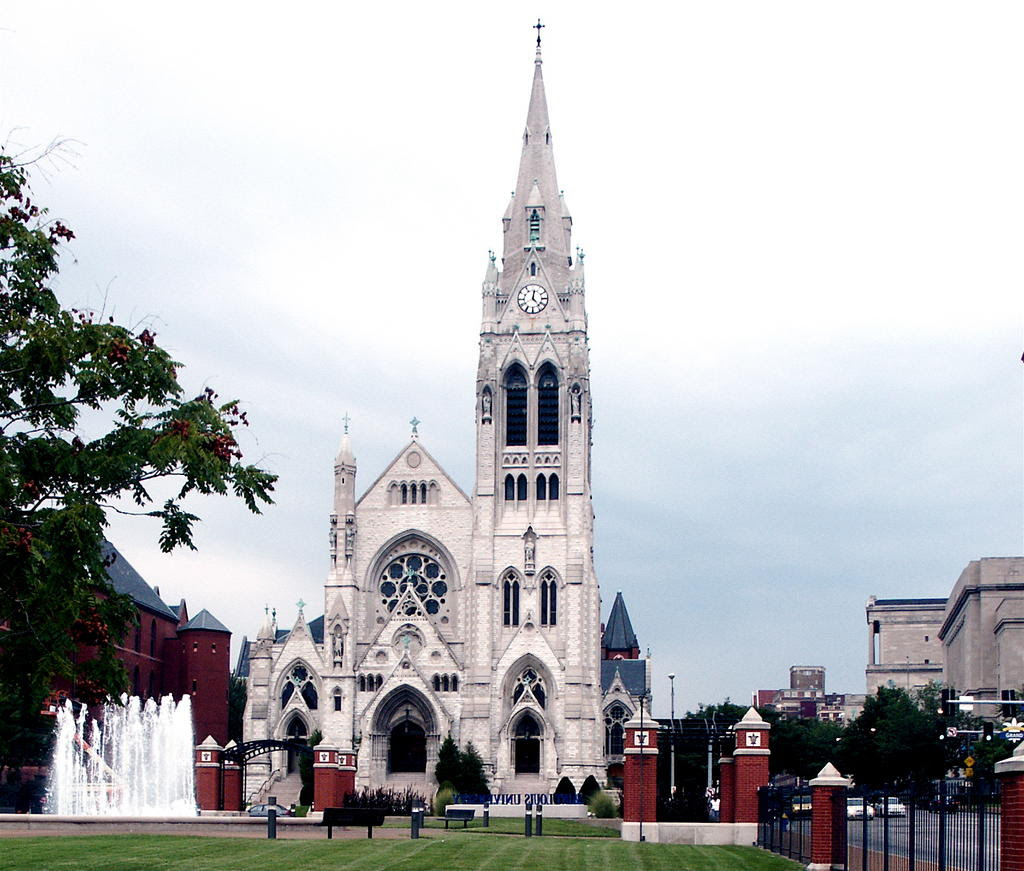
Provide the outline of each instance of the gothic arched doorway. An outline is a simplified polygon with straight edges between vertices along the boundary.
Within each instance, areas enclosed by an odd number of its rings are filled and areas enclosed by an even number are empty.
[[[288,740],[306,744],[308,735],[306,725],[300,717],[296,716],[290,721],[286,732]],[[298,770],[298,762],[299,754],[293,749],[287,750],[287,773],[291,774]]]
[[[418,724],[410,719],[402,722],[393,727],[390,733],[388,769],[394,773],[419,772],[426,772],[426,735],[424,729]]]
[[[530,713],[525,713],[519,720],[515,728],[513,739],[513,747],[514,769],[516,774],[535,774],[540,772],[541,740],[540,742],[541,728],[534,716]]]
[[[430,704],[420,691],[405,684],[392,691],[381,703],[373,717],[371,736],[374,757],[387,773],[409,773],[430,774],[435,761],[439,737],[433,710]]]

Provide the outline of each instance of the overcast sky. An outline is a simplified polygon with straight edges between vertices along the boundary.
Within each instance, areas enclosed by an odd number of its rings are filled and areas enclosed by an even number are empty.
[[[78,234],[63,260],[59,288],[66,305],[103,307],[129,325],[147,323],[181,362],[188,391],[208,385],[244,400],[254,426],[245,454],[281,475],[276,505],[256,519],[231,500],[200,501],[199,553],[161,556],[151,521],[114,519],[110,537],[167,601],[208,608],[240,638],[254,635],[268,602],[290,626],[300,597],[320,614],[335,452],[348,411],[362,491],[406,441],[415,414],[424,444],[467,492],[473,487],[474,397],[481,282],[515,178],[529,93],[536,15],[544,17],[544,68],[560,183],[574,215],[574,241],[586,250],[594,412],[595,559],[606,613],[621,588],[642,646],[654,654],[655,713],[669,713],[668,672],[676,672],[676,710],[787,684],[790,664],[826,665],[829,690],[864,692],[866,597],[945,596],[970,559],[1024,554],[1021,240],[1024,235],[1023,5],[1016,3],[871,2],[815,3],[480,4],[0,3],[0,137],[13,150],[72,140],[33,180],[35,195]]]

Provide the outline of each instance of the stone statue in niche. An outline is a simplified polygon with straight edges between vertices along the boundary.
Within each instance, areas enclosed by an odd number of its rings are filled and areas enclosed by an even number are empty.
[[[332,632],[332,653],[333,659],[336,664],[341,662],[343,658],[344,650],[343,629],[339,626],[335,626]]]
[[[573,422],[581,422],[582,389],[579,383],[574,383],[570,390],[570,396],[571,418]]]
[[[481,418],[482,422],[487,423],[491,422],[492,410],[492,395],[489,388],[485,387],[482,393],[481,402]]]
[[[524,536],[524,572],[529,577],[535,574],[536,552],[536,535],[530,526]]]
[[[346,517],[345,536],[345,552],[346,558],[351,558],[354,548],[354,543],[356,534],[355,521],[355,516],[350,514]]]

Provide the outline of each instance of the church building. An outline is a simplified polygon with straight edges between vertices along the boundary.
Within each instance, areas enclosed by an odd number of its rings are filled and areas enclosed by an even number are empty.
[[[254,641],[244,643],[239,671],[249,681],[244,740],[306,738],[319,729],[324,742],[356,758],[355,787],[412,787],[430,795],[439,744],[449,733],[463,749],[471,741],[484,760],[492,792],[547,793],[606,783],[610,762],[621,762],[621,727],[649,686],[649,662],[643,662],[620,596],[616,600],[616,640],[609,649],[603,644],[600,594],[593,564],[593,513],[591,503],[591,392],[583,254],[571,242],[572,217],[557,182],[538,40],[516,189],[502,218],[503,248],[500,263],[492,252],[483,282],[475,413],[476,483],[468,494],[441,467],[416,432],[363,493],[357,496],[357,466],[347,426],[334,466],[334,508],[329,520],[330,566],[324,586],[323,616],[307,622],[301,610],[291,630],[280,630],[269,613]],[[296,765],[282,750],[246,765],[246,798]]]

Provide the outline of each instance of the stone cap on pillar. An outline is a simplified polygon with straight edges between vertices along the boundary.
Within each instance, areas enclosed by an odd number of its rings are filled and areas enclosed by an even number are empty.
[[[338,762],[338,747],[322,743],[317,745],[313,749],[313,757],[314,767],[335,767]]]
[[[736,737],[736,749],[734,755],[766,755],[770,753],[769,749],[768,732],[771,728],[770,724],[763,720],[754,707],[750,707],[742,719],[733,726]]]
[[[208,736],[203,742],[195,747],[195,761],[197,765],[219,765],[223,748],[214,740],[212,736]]]
[[[818,775],[809,782],[810,787],[837,787],[850,788],[852,784],[852,779],[843,777],[833,764],[829,761],[821,770]]]
[[[232,739],[222,748],[226,751],[234,748],[238,746],[236,741]],[[225,761],[225,766],[231,766],[238,767],[239,763],[237,759],[229,759]]]
[[[657,732],[663,728],[646,710],[643,699],[639,708],[632,718],[623,725],[624,735],[624,754],[632,754],[657,753]]]
[[[1024,774],[1024,742],[1020,742],[1010,757],[995,763],[994,769],[996,775],[1001,775]]]

